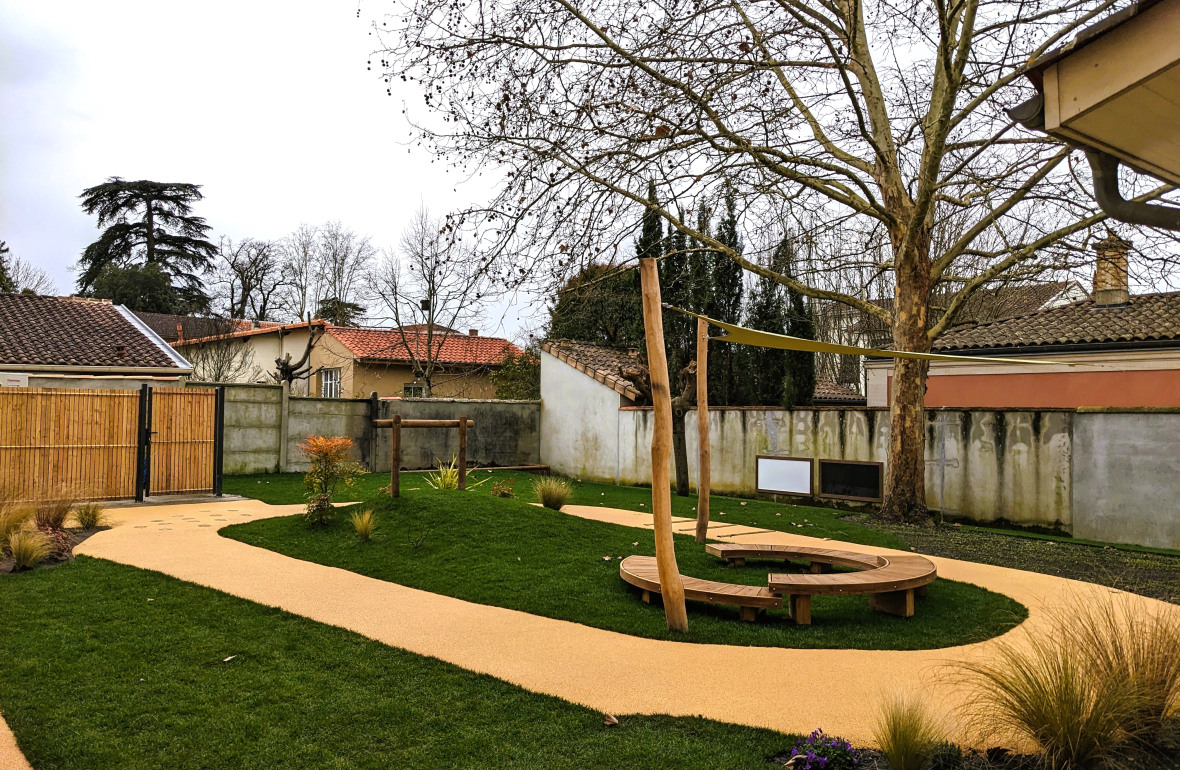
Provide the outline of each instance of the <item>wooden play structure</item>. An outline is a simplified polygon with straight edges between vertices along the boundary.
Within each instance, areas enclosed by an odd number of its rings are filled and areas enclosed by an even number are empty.
[[[935,565],[923,556],[903,554],[881,556],[822,548],[749,544],[708,544],[706,551],[737,566],[744,565],[747,560],[804,562],[809,572],[770,574],[766,587],[737,584],[680,576],[687,600],[737,606],[742,621],[753,622],[760,610],[782,607],[786,597],[791,617],[799,626],[811,624],[811,600],[813,595],[850,594],[870,594],[873,610],[908,618],[915,614],[915,598],[925,596],[928,585],[938,577]],[[630,556],[620,563],[620,575],[623,580],[642,589],[642,600],[650,602],[654,594],[661,594],[661,584],[654,558],[646,556]],[[851,568],[853,572],[831,572],[833,566]]]
[[[457,428],[459,444],[456,463],[458,472],[458,489],[466,490],[468,429],[474,426],[474,421],[462,416],[457,419],[423,419],[403,420],[400,415],[395,415],[390,419],[380,419],[372,421],[375,428],[392,428],[391,441],[391,471],[390,494],[393,499],[400,496],[400,477],[402,460],[401,441],[401,430],[407,428]]]

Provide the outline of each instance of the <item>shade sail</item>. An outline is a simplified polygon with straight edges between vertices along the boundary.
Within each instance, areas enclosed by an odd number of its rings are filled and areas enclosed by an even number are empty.
[[[686,315],[706,320],[710,324],[725,331],[724,335],[710,338],[718,341],[776,349],[811,352],[942,361],[1013,363],[1063,366],[1074,366],[1075,364],[1063,362],[1005,357],[992,357],[910,352],[860,347],[819,341],[755,330],[724,322],[666,304],[667,309]]]

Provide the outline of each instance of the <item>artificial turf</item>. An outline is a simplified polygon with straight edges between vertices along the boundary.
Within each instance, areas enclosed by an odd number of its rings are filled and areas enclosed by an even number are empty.
[[[574,768],[597,767],[689,768],[760,768],[769,756],[793,744],[791,736],[701,719],[621,715],[618,727],[604,727],[602,714],[430,658],[392,648],[358,635],[159,574],[81,556],[75,561],[22,574],[0,576],[0,709],[32,765],[40,770],[136,770],[140,768]]]
[[[686,634],[667,631],[662,607],[640,603],[636,590],[619,578],[619,560],[629,554],[654,554],[652,531],[589,520],[530,505],[525,500],[493,498],[486,487],[438,492],[424,484],[402,483],[403,495],[396,501],[378,493],[364,503],[378,514],[378,535],[370,542],[360,543],[344,511],[326,528],[310,528],[301,516],[279,517],[224,528],[221,535],[286,555],[449,596],[644,637],[706,643],[806,648],[931,649],[983,641],[1007,630],[1027,616],[1024,608],[1012,599],[975,586],[944,580],[935,581],[913,618],[904,619],[871,611],[867,595],[814,597],[812,626],[796,626],[783,610],[770,610],[756,623],[739,622],[736,608],[690,603],[690,631]],[[768,572],[784,569],[780,563],[751,562],[745,567],[731,567],[710,556],[689,536],[676,536],[677,559],[682,574],[749,585],[765,585]],[[747,524],[768,516],[805,527],[799,531],[814,535],[821,528],[797,509],[755,502],[732,508],[735,523]],[[832,519],[846,530],[859,526]]]

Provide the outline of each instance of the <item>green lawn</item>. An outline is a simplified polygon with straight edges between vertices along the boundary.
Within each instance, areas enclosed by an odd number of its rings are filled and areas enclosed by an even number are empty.
[[[708,643],[809,648],[930,649],[981,641],[1003,632],[1025,617],[1025,609],[1013,600],[975,586],[943,580],[934,583],[914,618],[904,619],[870,611],[868,596],[816,596],[811,627],[794,626],[783,609],[771,611],[756,624],[739,622],[736,608],[690,604],[690,632],[685,636],[667,631],[661,607],[641,604],[636,591],[619,579],[619,559],[629,554],[654,554],[652,531],[583,519],[533,506],[522,500],[493,498],[486,487],[442,493],[409,480],[397,501],[376,493],[367,503],[379,514],[379,535],[370,543],[359,542],[344,512],[326,529],[310,529],[300,516],[274,518],[224,528],[222,535],[302,559],[449,596],[645,637]],[[751,585],[765,585],[768,571],[783,569],[780,563],[753,563],[743,568],[730,567],[710,556],[689,536],[676,536],[677,558],[683,574]],[[752,503],[735,509],[732,518],[744,524],[781,510],[785,516],[773,518],[806,524],[798,509]],[[831,519],[849,531],[858,526]],[[420,548],[411,542],[425,536]]]
[[[710,499],[711,518],[716,521],[794,532],[810,536],[894,548],[907,549],[905,542],[894,536],[846,519],[859,519],[863,516],[829,508],[792,505],[712,495]],[[301,473],[248,475],[225,477],[224,492],[258,499],[271,504],[298,504],[306,501]],[[599,483],[571,481],[574,492],[571,503],[641,511],[651,509],[651,488],[621,486]],[[493,481],[514,480],[517,498],[529,502],[537,501],[530,487],[535,476],[523,472],[477,471],[468,476],[472,483],[485,482],[471,491],[488,492]],[[380,496],[380,488],[389,484],[389,474],[362,474],[353,487],[341,491],[336,497],[337,501],[372,500]],[[673,515],[695,519],[696,494],[689,497],[672,496]],[[429,489],[421,473],[403,473],[401,484],[404,493]]]
[[[154,573],[81,556],[76,561],[28,573],[0,576],[0,708],[33,766],[39,770],[169,768],[570,768],[605,767],[682,768],[762,768],[767,757],[794,744],[790,736],[691,718],[622,716],[618,728],[604,728],[601,714],[432,659],[391,648],[345,631]]]

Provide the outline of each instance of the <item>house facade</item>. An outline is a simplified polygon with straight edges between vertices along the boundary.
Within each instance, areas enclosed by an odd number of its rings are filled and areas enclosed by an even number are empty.
[[[192,372],[192,364],[181,354],[172,348],[131,311],[108,300],[16,294],[0,294],[0,387],[94,388],[113,389],[139,388],[144,383],[158,388],[179,386]]]
[[[292,362],[298,362],[311,345],[306,374],[292,384],[292,394],[331,398],[367,397],[375,391],[381,398],[422,397],[428,389],[421,371],[428,357],[434,360],[431,382],[433,397],[462,398],[495,398],[495,388],[489,377],[506,354],[520,355],[520,349],[505,338],[481,336],[476,329],[465,333],[437,326],[433,331],[420,327],[407,327],[403,330],[334,326],[321,320],[291,324],[274,324],[203,338],[178,340],[172,344],[193,358],[197,378],[210,378],[209,372],[219,370],[223,376],[211,378],[229,382],[275,383],[276,360],[289,356]],[[223,366],[226,356],[237,357],[233,367]]]
[[[1022,409],[1100,407],[1105,408],[1180,407],[1180,292],[1130,295],[1127,280],[1128,244],[1112,236],[1100,243],[1093,295],[1084,300],[1022,316],[952,330],[938,339],[933,350],[965,357],[964,361],[935,361],[931,363],[925,401],[927,408],[966,407]],[[866,364],[868,405],[888,406],[891,389],[893,362],[874,358]],[[1044,363],[1004,363],[969,360],[973,356],[1025,358]]]

